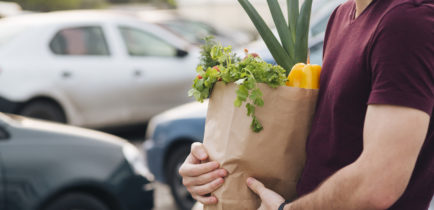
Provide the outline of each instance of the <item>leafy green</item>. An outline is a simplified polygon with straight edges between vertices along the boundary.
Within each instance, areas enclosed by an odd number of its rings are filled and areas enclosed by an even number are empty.
[[[305,61],[307,60],[308,46],[308,38],[309,32],[310,18],[312,2],[312,0],[307,0],[303,2],[302,7],[300,12],[300,16],[297,20],[296,29],[296,34],[295,51],[297,52],[296,56],[296,60]]]
[[[284,49],[288,54],[288,56],[292,59],[290,60],[294,60],[295,55],[295,49],[294,42],[295,42],[292,38],[291,32],[289,27],[285,20],[285,18],[279,5],[278,0],[267,0],[274,22]]]
[[[296,27],[297,21],[299,14],[299,4],[298,0],[287,0],[288,19],[290,31],[292,36],[293,42],[295,42],[296,34]]]
[[[265,62],[259,57],[248,55],[242,60],[236,57],[231,51],[231,47],[224,47],[208,39],[202,50],[201,62],[197,68],[198,75],[194,80],[193,87],[189,92],[189,96],[193,96],[200,102],[209,97],[213,87],[217,81],[221,81],[226,84],[230,83],[234,83],[238,85],[236,92],[237,96],[233,105],[240,108],[244,102],[247,110],[247,115],[252,117],[251,127],[253,131],[258,132],[264,128],[255,115],[256,107],[264,106],[263,95],[260,89],[258,88],[257,83],[264,83],[273,88],[284,85],[287,80],[285,69],[279,66],[274,66]]]
[[[233,63],[237,61],[238,61],[238,59],[235,54],[230,53],[231,49],[231,46],[226,47],[224,48],[216,42],[215,42],[213,36],[209,36],[205,38],[205,44],[201,46],[201,50],[200,65],[204,69],[208,69],[208,68],[220,65],[226,65],[231,62]],[[222,54],[225,52],[230,52],[225,55]],[[226,60],[229,59],[231,60]]]

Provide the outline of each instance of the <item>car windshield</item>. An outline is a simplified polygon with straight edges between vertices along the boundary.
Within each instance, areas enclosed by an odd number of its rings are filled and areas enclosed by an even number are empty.
[[[28,28],[28,25],[12,23],[8,22],[1,22],[0,25],[0,46],[4,45],[4,44],[9,42],[20,33]]]
[[[211,34],[216,35],[215,31],[212,27],[205,24],[204,23],[188,21],[168,21],[164,23],[163,24],[163,25],[176,32],[183,36],[189,41],[195,43],[203,43],[203,38]]]

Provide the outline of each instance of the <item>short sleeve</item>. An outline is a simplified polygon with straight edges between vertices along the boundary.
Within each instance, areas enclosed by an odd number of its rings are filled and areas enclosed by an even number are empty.
[[[368,104],[384,104],[404,106],[421,110],[431,115],[433,110],[434,100],[434,12],[433,3],[422,4],[418,6],[408,3],[396,7],[387,13],[379,24],[372,40],[371,50],[368,58],[371,70],[372,89],[369,97]]]

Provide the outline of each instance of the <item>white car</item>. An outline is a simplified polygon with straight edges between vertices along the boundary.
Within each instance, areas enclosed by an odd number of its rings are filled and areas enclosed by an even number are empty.
[[[0,18],[11,16],[18,15],[23,13],[22,9],[20,5],[14,2],[8,2],[0,1]]]
[[[72,11],[41,14],[32,14],[2,19],[0,21],[0,111],[13,113],[93,128],[144,122],[157,113],[192,100],[186,95],[196,74],[195,69],[199,59],[199,49],[161,27],[141,21],[135,18],[113,13],[100,11]]]

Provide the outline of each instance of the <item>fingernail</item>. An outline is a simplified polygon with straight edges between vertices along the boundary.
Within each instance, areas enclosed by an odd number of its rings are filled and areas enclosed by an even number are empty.
[[[249,177],[247,180],[247,184],[250,185],[251,185],[251,183],[255,180],[253,178]]]
[[[206,153],[202,151],[201,152],[200,150],[199,155],[201,159],[206,159],[207,157]]]
[[[224,182],[224,179],[220,178],[219,177],[218,183],[221,184]]]
[[[220,170],[219,173],[220,176],[226,176],[226,171],[224,170]]]

